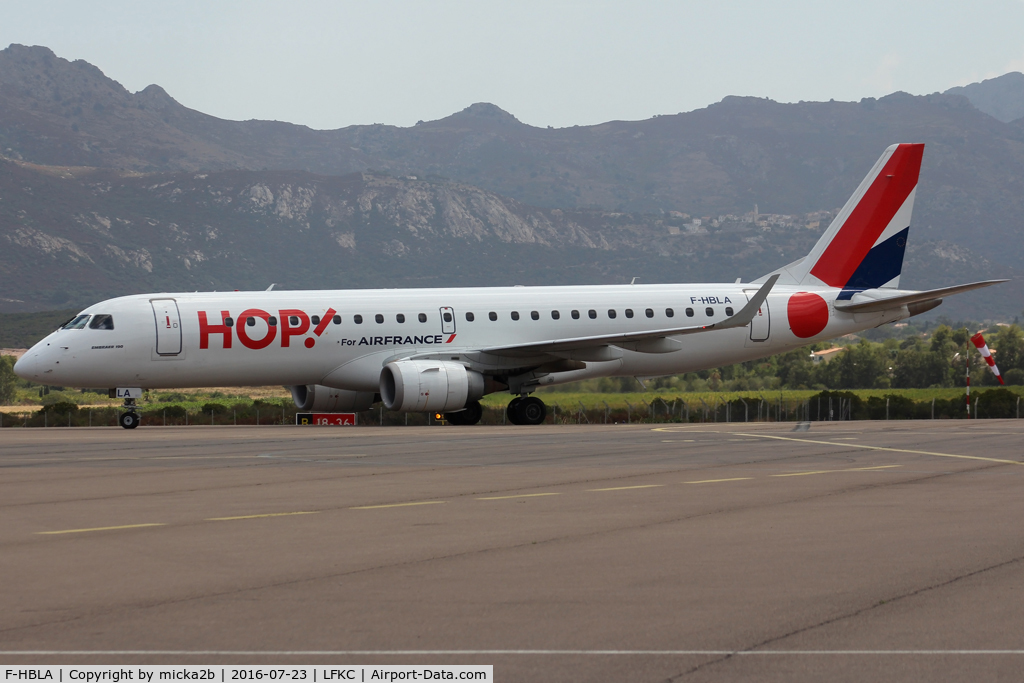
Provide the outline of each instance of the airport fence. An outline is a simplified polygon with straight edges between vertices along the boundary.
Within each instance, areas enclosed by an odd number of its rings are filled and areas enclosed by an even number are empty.
[[[915,399],[897,393],[864,397],[852,391],[824,391],[805,399],[788,399],[783,395],[758,394],[718,400],[714,397],[693,399],[656,397],[652,400],[634,403],[627,401],[595,407],[579,401],[560,401],[557,394],[545,394],[549,424],[710,423],[936,419],[964,419],[968,417],[966,395],[950,398]],[[254,426],[294,425],[297,409],[290,403],[257,400],[230,404],[212,402],[199,405],[151,404],[140,406],[141,426],[249,425]],[[117,426],[122,408],[114,406],[80,406],[67,401],[19,413],[0,413],[0,428]],[[979,391],[972,396],[970,418],[1021,418],[1021,395],[1007,389],[997,388]],[[446,423],[432,414],[390,412],[378,406],[357,414],[357,424],[364,426],[428,426]],[[505,405],[484,405],[481,425],[508,425]]]

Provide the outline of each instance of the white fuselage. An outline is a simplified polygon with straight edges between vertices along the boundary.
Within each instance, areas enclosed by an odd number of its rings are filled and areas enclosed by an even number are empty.
[[[517,344],[718,323],[740,310],[759,286],[747,284],[687,284],[677,285],[577,286],[384,290],[341,290],[149,294],[110,299],[85,309],[83,314],[112,316],[113,329],[60,329],[39,342],[17,364],[18,375],[49,385],[84,387],[133,387],[152,388],[316,384],[362,392],[377,392],[383,366],[390,361],[422,355],[460,362],[486,375],[507,376],[543,364],[544,358],[486,351]],[[907,307],[859,316],[834,310],[839,289],[776,286],[750,326],[671,337],[675,351],[647,353],[610,346],[599,356],[580,355],[587,367],[542,373],[541,385],[605,376],[660,376],[700,370],[757,358],[908,317]],[[810,291],[821,297],[821,331],[807,337],[807,325],[794,320],[793,294]]]

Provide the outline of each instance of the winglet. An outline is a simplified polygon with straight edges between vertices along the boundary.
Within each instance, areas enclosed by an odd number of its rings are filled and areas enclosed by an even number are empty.
[[[766,281],[743,308],[735,315],[722,322],[708,326],[711,329],[727,329],[737,327],[743,327],[749,324],[763,305],[769,293],[778,280],[780,276],[779,274],[774,274]]]

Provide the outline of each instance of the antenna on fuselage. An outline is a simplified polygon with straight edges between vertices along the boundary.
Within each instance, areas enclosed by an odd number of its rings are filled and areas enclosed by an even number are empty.
[[[630,284],[633,285],[635,284],[635,281],[639,278],[635,276],[636,277],[633,277]]]
[[[276,283],[272,283],[265,291],[272,291],[273,289],[276,285]]]

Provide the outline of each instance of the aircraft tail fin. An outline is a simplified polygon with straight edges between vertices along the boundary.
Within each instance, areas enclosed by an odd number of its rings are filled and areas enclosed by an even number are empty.
[[[838,300],[850,299],[856,292],[878,288],[898,288],[924,147],[922,143],[902,143],[887,148],[807,256],[776,271],[792,284],[827,286],[843,288]],[[767,276],[754,282],[766,281]]]

